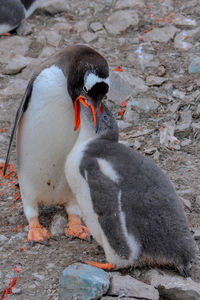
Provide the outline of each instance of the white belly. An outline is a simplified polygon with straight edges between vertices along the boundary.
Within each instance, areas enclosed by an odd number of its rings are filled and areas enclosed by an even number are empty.
[[[27,110],[24,115],[19,126],[17,141],[18,171],[20,188],[22,193],[23,202],[30,201],[34,198],[46,205],[53,204],[65,204],[71,196],[71,191],[68,186],[64,173],[64,164],[67,156],[74,144],[78,134],[74,130],[74,111],[72,101],[68,94],[67,87],[67,81],[61,70],[54,65],[49,68],[43,70],[37,78],[34,83],[31,100]]]

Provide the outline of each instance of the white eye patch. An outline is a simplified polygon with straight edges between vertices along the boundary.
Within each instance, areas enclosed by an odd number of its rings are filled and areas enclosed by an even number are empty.
[[[109,76],[106,78],[101,78],[96,75],[93,73],[89,73],[86,78],[85,80],[85,84],[84,85],[87,91],[88,91],[97,83],[103,82],[107,84],[109,87],[110,85],[110,80]]]

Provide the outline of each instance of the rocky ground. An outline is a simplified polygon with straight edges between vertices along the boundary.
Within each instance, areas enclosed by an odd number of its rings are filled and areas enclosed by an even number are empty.
[[[199,183],[200,161],[200,60],[200,9],[199,0],[131,0],[98,0],[82,1],[52,0],[46,2],[46,7],[38,9],[16,33],[9,37],[0,37],[0,158],[2,163],[5,158],[12,126],[16,111],[35,66],[59,49],[71,44],[81,43],[89,45],[101,53],[108,60],[111,70],[118,68],[110,74],[112,84],[107,101],[117,117],[122,141],[153,159],[167,174],[172,181],[184,205],[189,221],[191,230],[195,235],[197,246],[197,256],[191,272],[191,279],[180,283],[174,290],[179,290],[175,296],[172,292],[165,293],[167,281],[177,282],[182,278],[174,279],[174,272],[168,273],[162,270],[149,275],[148,268],[123,271],[123,275],[128,274],[136,279],[150,284],[158,288],[160,296],[166,299],[200,299],[200,264],[199,257],[200,191]],[[59,230],[65,227],[66,217],[63,208],[41,208],[41,223],[55,233],[55,239],[51,239],[48,245],[29,245],[26,240],[28,228],[17,189],[14,185],[17,180],[12,172],[13,185],[1,177],[0,194],[0,293],[6,288],[12,278],[17,277],[17,282],[7,299],[28,300],[58,299],[59,277],[62,271],[72,263],[82,260],[104,260],[104,254],[94,241],[90,243],[78,240],[70,241],[63,235],[59,235]],[[128,277],[124,286],[114,290],[113,283],[105,299],[155,299],[147,294],[136,294],[128,292]],[[11,161],[16,166],[15,145],[12,150]],[[190,295],[184,290],[180,292],[183,286],[187,290],[193,290]],[[124,280],[118,280],[118,285]],[[138,290],[146,288],[140,286]]]

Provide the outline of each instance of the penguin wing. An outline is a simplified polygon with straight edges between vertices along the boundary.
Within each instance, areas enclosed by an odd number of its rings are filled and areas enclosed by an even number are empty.
[[[118,199],[120,191],[118,184],[115,182],[101,170],[98,159],[90,157],[86,154],[83,158],[80,165],[80,170],[81,174],[86,181],[89,187],[92,203],[93,208],[95,213],[97,214],[99,223],[111,246],[116,252],[119,255],[125,258],[129,258],[129,250],[126,239],[121,228],[119,207],[118,203]]]
[[[17,111],[15,120],[11,135],[9,143],[9,145],[8,149],[5,163],[4,168],[4,174],[5,176],[6,172],[10,157],[11,148],[13,141],[15,135],[17,130],[18,126],[20,120],[23,115],[23,114],[26,110],[28,106],[32,91],[34,79],[34,77],[29,83],[27,87],[24,95],[21,102],[19,107]]]

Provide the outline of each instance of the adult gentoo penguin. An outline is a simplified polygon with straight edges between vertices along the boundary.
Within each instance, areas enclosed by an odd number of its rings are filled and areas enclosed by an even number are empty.
[[[25,18],[28,18],[39,5],[39,3],[43,0],[0,0],[0,34],[2,34],[10,31],[18,27]]]
[[[67,236],[75,236],[85,239],[89,233],[86,227],[81,225],[80,216],[80,212],[75,199],[67,183],[64,171],[64,166],[66,157],[71,150],[79,133],[74,130],[74,110],[73,103],[79,95],[87,96],[88,102],[92,104],[95,109],[97,109],[102,99],[108,91],[109,87],[109,69],[106,60],[98,53],[94,50],[86,46],[78,45],[65,48],[46,61],[32,78],[29,83],[17,113],[15,122],[10,141],[5,168],[6,169],[9,158],[12,141],[17,129],[17,157],[19,182],[23,204],[25,214],[29,223],[29,228],[28,239],[34,241],[40,242],[49,237],[48,231],[40,225],[38,218],[38,203],[46,205],[64,205],[68,214],[68,224],[65,232]]]
[[[104,249],[108,264],[88,263],[101,268],[122,268],[146,264],[151,265],[176,267],[182,275],[187,276],[190,268],[190,264],[194,256],[194,243],[188,227],[183,207],[170,181],[158,166],[151,160],[145,157],[138,152],[133,150],[118,142],[118,129],[115,119],[106,106],[102,104],[102,113],[98,116],[99,122],[99,128],[96,134],[94,128],[91,111],[85,107],[81,107],[81,126],[79,136],[66,161],[65,172],[67,180],[80,206],[85,222],[94,238]]]

